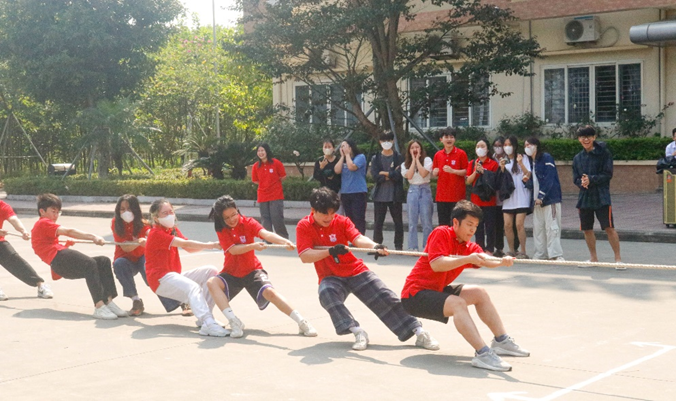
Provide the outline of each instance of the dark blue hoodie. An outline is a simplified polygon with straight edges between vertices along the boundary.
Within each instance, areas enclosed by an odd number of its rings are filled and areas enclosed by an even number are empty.
[[[608,150],[605,143],[594,141],[592,150],[588,152],[584,149],[575,156],[573,160],[573,181],[580,189],[576,208],[582,208],[597,209],[603,206],[611,205],[610,191],[609,187],[613,174],[613,160],[611,152]],[[582,174],[586,174],[589,178],[590,183],[587,189],[583,188],[581,184]]]

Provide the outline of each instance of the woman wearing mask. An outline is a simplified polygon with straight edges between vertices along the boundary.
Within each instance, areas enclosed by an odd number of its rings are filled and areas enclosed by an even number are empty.
[[[394,245],[396,250],[402,250],[404,233],[403,226],[403,205],[405,198],[401,168],[405,158],[394,149],[394,134],[390,131],[386,131],[380,134],[379,140],[382,151],[373,155],[370,170],[375,182],[372,194],[372,199],[374,203],[374,229],[373,240],[379,244],[383,244],[383,226],[388,208],[395,227]]]
[[[408,250],[417,251],[426,247],[427,239],[433,228],[432,218],[433,212],[433,200],[430,186],[431,172],[433,168],[433,163],[431,158],[427,157],[425,150],[419,140],[411,140],[407,147],[405,160],[401,167],[401,174],[409,181],[409,188],[407,196],[408,218],[409,233],[408,234]],[[422,248],[418,248],[418,224],[419,220],[422,225]]]
[[[364,236],[366,232],[366,217],[367,195],[366,170],[366,158],[357,147],[353,139],[345,139],[340,146],[340,156],[334,168],[335,173],[341,176],[341,202],[344,208],[345,214],[353,223],[359,232]]]
[[[515,188],[511,195],[503,201],[503,207],[504,229],[510,249],[510,256],[515,256],[518,258],[528,258],[526,251],[526,234],[524,224],[525,218],[530,209],[531,191],[526,184],[530,178],[531,170],[530,164],[528,159],[519,153],[519,144],[516,136],[511,136],[505,140],[503,149],[507,157],[502,159],[500,163],[500,168],[501,172],[510,174]],[[517,252],[515,244],[514,226],[516,226],[521,251]]]
[[[475,151],[477,158],[469,163],[467,171],[466,183],[473,186],[471,197],[471,202],[480,207],[483,213],[483,219],[480,221],[475,234],[476,238],[476,242],[487,254],[492,255],[495,249],[495,235],[496,213],[497,211],[495,190],[485,191],[481,196],[474,190],[477,186],[478,181],[482,178],[487,181],[493,183],[493,189],[495,186],[495,174],[498,169],[498,163],[488,156],[489,151],[487,138],[481,138],[476,142]]]
[[[496,193],[496,219],[495,230],[496,236],[494,256],[499,257],[504,256],[504,219],[502,213],[502,201],[499,196],[499,190]],[[503,136],[499,136],[494,140],[493,147],[493,159],[499,164],[502,159],[507,157],[504,152],[503,148],[505,140]]]
[[[338,161],[338,159],[335,153],[335,147],[334,142],[330,139],[325,139],[323,142],[323,156],[318,159],[315,163],[313,177],[319,182],[321,186],[327,187],[337,193],[341,191],[341,176],[335,173],[335,166]]]
[[[533,171],[532,177],[534,206],[533,215],[533,235],[535,251],[533,258],[538,259],[564,260],[560,241],[561,231],[561,188],[558,174],[553,157],[548,153],[541,151],[539,138],[531,137],[525,143],[525,149],[526,153],[532,161]]]
[[[284,221],[284,198],[282,182],[286,177],[285,169],[282,163],[274,157],[267,143],[261,143],[257,149],[257,154],[259,161],[252,166],[252,181],[258,185],[257,196],[257,202],[259,205],[262,223],[266,230],[273,232],[273,226],[276,233],[284,238],[288,238],[288,233]]]

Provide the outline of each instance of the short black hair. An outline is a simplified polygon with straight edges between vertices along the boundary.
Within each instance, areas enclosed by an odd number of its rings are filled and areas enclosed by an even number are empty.
[[[457,202],[451,214],[451,219],[457,219],[459,223],[461,222],[468,216],[474,217],[480,220],[483,218],[483,213],[480,207],[471,202],[467,200],[461,200]]]
[[[326,214],[330,210],[337,211],[340,207],[341,203],[337,193],[332,190],[325,187],[320,187],[322,188],[314,189],[312,192],[309,199],[311,207],[317,212]]]
[[[451,127],[447,127],[438,131],[438,138],[440,139],[444,137],[445,136],[452,136],[457,139],[457,131],[455,128]]]
[[[394,135],[392,131],[388,130],[383,132],[379,135],[379,141],[390,141],[394,140]]]
[[[226,228],[226,225],[223,219],[223,212],[228,209],[233,208],[237,209],[236,204],[234,200],[231,196],[227,195],[223,195],[217,199],[213,205],[210,213],[209,218],[214,220],[214,228],[216,232],[220,232],[224,228]]]
[[[672,136],[675,135],[676,135],[676,129],[675,127],[672,131]]]
[[[578,138],[579,137],[586,137],[595,136],[597,135],[596,131],[593,126],[588,125],[578,128],[578,129],[576,133]]]
[[[62,202],[60,198],[56,195],[51,193],[44,193],[37,196],[37,202],[38,216],[40,216],[40,211],[41,209],[46,211],[49,207],[56,207],[60,211],[62,208]]]

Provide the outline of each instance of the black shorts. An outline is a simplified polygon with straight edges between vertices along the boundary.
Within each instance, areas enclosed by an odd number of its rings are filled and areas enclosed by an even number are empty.
[[[401,299],[402,305],[407,312],[414,316],[447,323],[449,319],[444,314],[444,305],[447,298],[451,295],[459,296],[463,288],[463,284],[451,285],[444,288],[442,292],[430,290],[423,290],[410,297]]]
[[[227,273],[220,273],[218,276],[225,285],[224,293],[230,302],[244,287],[250,295],[256,302],[260,310],[265,309],[269,303],[263,296],[263,291],[267,288],[273,288],[271,281],[270,283],[266,270],[258,269],[241,278],[233,276]]]
[[[530,214],[530,208],[526,207],[527,208],[519,208],[510,210],[506,210],[503,208],[502,212],[505,214],[517,215],[518,214]]]
[[[593,230],[594,226],[594,215],[596,215],[602,229],[610,228],[614,228],[614,221],[612,211],[612,206],[609,205],[603,206],[597,209],[583,208],[579,208],[580,228],[582,231]]]

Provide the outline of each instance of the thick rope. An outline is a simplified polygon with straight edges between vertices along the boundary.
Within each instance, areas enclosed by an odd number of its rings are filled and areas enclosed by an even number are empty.
[[[596,262],[584,261],[576,261],[544,260],[522,259],[514,259],[514,264],[546,265],[569,266],[594,267],[603,267],[623,269],[627,269],[631,268],[636,269],[676,270],[676,266],[651,264],[625,263]],[[428,256],[427,253],[422,252],[391,250],[387,249],[390,255],[415,256],[415,257]],[[348,250],[354,252],[364,252],[373,253],[374,249],[365,248],[347,247]],[[268,248],[286,249],[286,246],[280,245],[269,244]],[[489,256],[485,260],[500,261],[500,258]],[[332,248],[327,246],[320,246],[313,249],[327,249]],[[464,257],[459,255],[450,255],[447,257],[456,258]]]
[[[67,239],[69,240],[60,239],[59,242],[65,243],[68,242],[78,244],[95,244],[93,241],[89,240]],[[122,246],[129,245],[139,245],[139,243],[137,242],[118,242],[106,241],[105,240],[104,245],[118,245]]]

